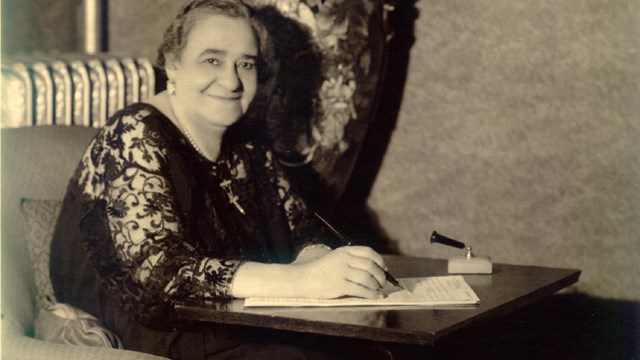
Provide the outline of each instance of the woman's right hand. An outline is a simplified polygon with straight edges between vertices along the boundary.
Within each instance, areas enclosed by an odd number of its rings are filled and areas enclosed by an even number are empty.
[[[386,282],[385,272],[387,268],[382,256],[369,247],[359,246],[345,246],[334,250],[318,259],[302,264],[291,264],[292,278],[296,285],[296,292],[299,292],[299,297],[316,298],[337,298],[343,296],[355,296],[370,299],[376,299],[382,296],[380,291]]]

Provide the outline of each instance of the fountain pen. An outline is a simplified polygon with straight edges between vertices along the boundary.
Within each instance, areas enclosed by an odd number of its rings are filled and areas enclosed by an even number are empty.
[[[316,212],[313,214],[325,225],[339,238],[348,246],[352,245],[352,241],[345,235],[335,228],[327,221]],[[393,285],[399,288],[404,289],[396,279],[387,271],[383,269],[387,281]]]

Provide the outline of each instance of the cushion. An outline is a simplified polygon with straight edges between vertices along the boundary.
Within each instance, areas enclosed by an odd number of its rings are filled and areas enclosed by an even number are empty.
[[[50,342],[74,345],[94,346],[112,348],[124,348],[122,342],[118,336],[113,332],[104,327],[97,318],[86,312],[67,304],[57,303],[40,309],[35,322],[35,337],[41,340]]]
[[[62,202],[55,200],[50,200],[23,198],[21,202],[21,210],[24,217],[26,226],[25,233],[28,252],[34,271],[34,278],[36,285],[36,303],[38,307],[38,314],[34,324],[36,338],[50,342],[77,345],[123,348],[122,343],[116,334],[102,326],[98,319],[87,313],[70,305],[56,302],[49,274],[49,261],[50,245]]]
[[[49,249],[57,219],[61,206],[61,202],[56,200],[47,200],[23,198],[21,202],[21,210],[25,220],[26,226],[25,233],[28,252],[34,271],[34,276],[36,287],[36,302],[39,307],[45,306],[49,301],[55,302],[54,294],[49,275]]]

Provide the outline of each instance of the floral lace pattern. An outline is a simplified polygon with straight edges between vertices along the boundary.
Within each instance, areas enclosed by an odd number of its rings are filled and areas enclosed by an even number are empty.
[[[136,104],[115,115],[94,139],[83,157],[75,178],[82,196],[86,213],[98,212],[90,226],[99,227],[100,217],[107,218],[109,236],[88,236],[89,251],[105,281],[121,293],[126,305],[138,307],[137,311],[144,313],[181,299],[229,297],[233,276],[243,261],[256,259],[271,260],[268,254],[270,248],[289,247],[292,256],[310,234],[311,227],[304,202],[291,191],[291,187],[270,152],[252,144],[242,144],[214,164],[202,159],[195,161],[203,171],[192,180],[183,173],[191,170],[175,169],[183,162],[172,158],[177,151],[168,135],[181,139],[179,133],[167,133],[166,128],[173,128],[168,119],[148,105]],[[260,222],[248,219],[260,219],[259,212],[274,214],[278,207],[294,244],[284,244],[268,237]],[[203,200],[189,202],[192,209],[185,212],[185,205],[176,200],[182,198]],[[247,209],[248,215],[234,211],[234,202]],[[173,182],[184,177],[190,185],[181,187]],[[212,188],[189,197],[180,193]],[[262,165],[249,163],[253,159],[263,159]]]
[[[378,55],[370,45],[369,22],[383,2],[376,0],[249,0],[248,3],[257,8],[274,7],[280,14],[301,26],[301,30],[309,33],[309,39],[315,46],[308,49],[298,49],[303,52],[317,51],[321,59],[321,84],[314,94],[313,114],[309,117],[310,125],[310,139],[297,139],[296,150],[305,156],[305,162],[311,161],[315,169],[322,175],[331,172],[337,160],[350,146],[352,142],[361,140],[362,134],[350,133],[348,127],[360,128],[365,124],[354,124],[367,120],[358,118],[358,114],[365,116],[370,109],[378,78]],[[291,76],[291,68],[286,66],[286,72],[278,76],[285,78]],[[282,114],[272,110],[271,117],[281,118]],[[284,56],[306,56],[297,52],[296,54],[280,54]],[[291,100],[284,98],[281,102],[286,107]],[[291,79],[281,79],[285,84]]]

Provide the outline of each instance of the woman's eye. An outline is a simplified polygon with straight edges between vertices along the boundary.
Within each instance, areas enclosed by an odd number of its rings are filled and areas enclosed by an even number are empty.
[[[220,63],[220,61],[218,59],[214,58],[209,58],[205,60],[208,64],[217,65],[221,64]]]
[[[242,61],[244,62],[240,62],[239,66],[244,69],[247,70],[251,70],[255,68],[256,66],[257,65],[253,62],[249,61]]]

